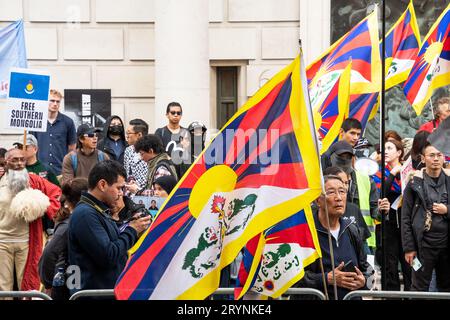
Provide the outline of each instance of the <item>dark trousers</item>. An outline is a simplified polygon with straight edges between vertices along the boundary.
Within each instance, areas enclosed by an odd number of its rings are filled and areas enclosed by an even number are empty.
[[[394,291],[400,291],[400,280],[398,268],[398,264],[400,263],[401,270],[403,277],[404,291],[411,291],[411,275],[412,269],[410,265],[406,262],[402,246],[400,229],[390,223],[386,223],[386,286],[385,290]],[[378,246],[376,253],[376,260],[382,268],[383,264],[381,242],[381,225],[377,225],[376,231]]]
[[[435,269],[436,275],[436,279],[438,291],[445,292],[450,292],[450,260],[449,249],[429,248],[425,247],[421,250],[419,259],[422,265],[422,267],[417,271],[412,271],[412,285],[411,290],[416,291],[428,291],[432,275],[433,269]]]

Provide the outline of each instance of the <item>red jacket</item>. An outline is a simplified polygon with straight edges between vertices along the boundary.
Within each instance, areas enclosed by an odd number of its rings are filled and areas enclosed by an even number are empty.
[[[43,232],[42,219],[40,218],[29,224],[29,247],[26,265],[25,266],[23,279],[20,288],[21,291],[35,290],[39,290],[40,284],[40,280],[38,270],[38,263],[42,254],[43,244]],[[46,213],[49,218],[53,219],[60,207],[60,203],[61,189],[57,186],[51,183],[45,179],[35,174],[31,173],[29,175],[29,183],[31,188],[39,190],[49,197],[50,205],[47,209]]]
[[[434,129],[438,128],[440,122],[438,121],[440,120],[432,120],[430,121],[425,123],[420,127],[418,131],[426,131],[430,133],[432,133]]]

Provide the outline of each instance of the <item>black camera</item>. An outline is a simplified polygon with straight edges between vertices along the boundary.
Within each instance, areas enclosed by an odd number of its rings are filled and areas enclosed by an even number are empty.
[[[137,204],[133,203],[130,205],[129,214],[130,217],[123,222],[126,223],[142,218],[147,216],[151,216],[151,213],[146,209],[144,204]],[[140,214],[136,217],[135,218],[136,213],[138,213]]]

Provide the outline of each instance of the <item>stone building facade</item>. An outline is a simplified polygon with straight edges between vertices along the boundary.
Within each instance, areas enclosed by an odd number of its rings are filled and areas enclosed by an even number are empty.
[[[299,50],[298,39],[302,37],[306,59],[311,60],[329,45],[330,0],[305,1],[300,0],[83,0],[0,0],[0,28],[17,19],[24,19],[28,63],[30,68],[49,70],[52,76],[51,86],[61,91],[65,89],[111,89],[112,101],[112,113],[121,116],[126,121],[138,117],[145,119],[153,130],[165,123],[165,109],[168,102],[179,101],[184,107],[183,125],[187,126],[192,120],[201,120],[210,128],[216,128],[218,124],[217,73],[224,68],[230,67],[236,77],[235,104],[240,107],[263,83],[295,57]],[[15,134],[2,130],[1,145],[8,146],[17,138]]]

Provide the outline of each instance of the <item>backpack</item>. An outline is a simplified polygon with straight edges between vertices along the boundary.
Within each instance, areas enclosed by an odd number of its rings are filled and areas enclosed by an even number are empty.
[[[74,174],[75,177],[78,165],[78,161],[77,152],[75,151],[73,151],[69,154],[71,154],[71,161]],[[98,162],[105,160],[105,158],[104,154],[101,150],[97,150],[98,152]]]

